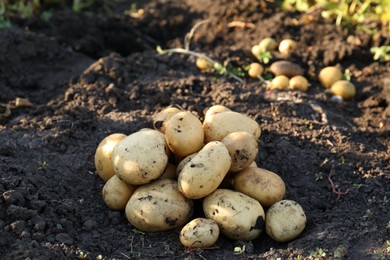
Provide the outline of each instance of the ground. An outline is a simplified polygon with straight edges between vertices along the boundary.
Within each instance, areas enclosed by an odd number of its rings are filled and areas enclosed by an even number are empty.
[[[0,259],[72,259],[86,255],[86,259],[96,259],[100,254],[105,259],[268,259],[304,257],[355,259],[385,259],[389,257],[390,223],[390,155],[390,64],[374,61],[369,50],[371,45],[389,45],[390,39],[383,35],[373,38],[361,32],[335,26],[333,22],[323,20],[318,10],[308,15],[292,12],[283,12],[269,1],[140,1],[136,8],[143,8],[144,14],[138,18],[123,14],[130,7],[129,3],[113,2],[108,9],[95,8],[76,14],[69,9],[53,10],[53,17],[48,22],[39,18],[14,20],[12,28],[0,30],[0,103],[12,105],[17,97],[28,98],[32,107],[11,107],[11,114],[0,119]],[[305,210],[308,220],[306,228],[299,237],[288,243],[276,243],[264,233],[252,242],[233,241],[221,236],[213,248],[198,250],[185,249],[178,240],[179,229],[161,233],[140,233],[129,224],[123,212],[112,211],[105,206],[101,194],[104,182],[97,176],[93,160],[96,147],[102,139],[112,133],[130,134],[144,127],[152,127],[152,116],[167,106],[174,104],[193,112],[202,120],[206,109],[215,104],[224,105],[235,111],[248,115],[259,123],[262,129],[257,164],[280,175],[287,185],[286,198],[297,201]],[[208,18],[192,35],[190,48],[220,61],[228,61],[237,66],[244,66],[256,60],[250,53],[251,46],[268,35],[277,39],[292,38],[299,42],[298,50],[287,58],[275,54],[275,59],[288,59],[302,66],[311,84],[308,92],[267,90],[256,80],[246,77],[242,84],[231,78],[200,72],[195,66],[193,57],[182,55],[159,55],[154,48],[182,47],[184,37],[195,24]],[[328,65],[337,65],[350,71],[352,81],[358,89],[355,99],[341,103],[334,102],[319,83],[316,76],[320,69]],[[244,254],[234,254],[234,246],[247,246]],[[231,21],[245,22],[247,26],[228,26]],[[6,107],[1,107],[3,116]]]

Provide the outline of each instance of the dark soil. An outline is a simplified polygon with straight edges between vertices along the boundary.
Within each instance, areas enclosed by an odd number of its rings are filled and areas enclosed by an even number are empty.
[[[52,18],[48,23],[38,18],[15,20],[13,28],[0,30],[0,103],[12,104],[16,97],[29,98],[34,107],[13,108],[10,115],[0,120],[0,259],[76,259],[82,251],[91,260],[101,255],[106,259],[153,259],[157,258],[226,259],[277,259],[291,259],[299,255],[308,257],[314,251],[319,258],[321,248],[324,252],[323,258],[364,259],[384,259],[389,256],[386,243],[390,238],[390,131],[390,64],[374,62],[368,48],[373,44],[389,44],[389,39],[383,36],[373,39],[363,33],[348,31],[322,19],[319,11],[308,15],[283,12],[269,3],[261,1],[140,1],[136,7],[146,10],[140,19],[122,14],[131,4],[113,2],[108,11],[97,7],[78,14],[66,9],[54,10]],[[118,132],[130,134],[144,127],[152,127],[151,117],[165,107],[176,104],[195,113],[202,119],[207,108],[216,104],[224,105],[235,111],[247,114],[258,122],[262,129],[257,165],[280,174],[287,186],[286,198],[295,200],[302,205],[308,217],[307,229],[296,239],[288,243],[276,243],[264,234],[254,241],[239,242],[220,237],[213,249],[188,250],[181,245],[178,238],[179,229],[168,232],[142,234],[135,231],[126,219],[124,213],[112,211],[105,206],[100,193],[104,182],[96,175],[93,158],[98,143],[109,134]],[[221,61],[227,60],[236,65],[244,66],[254,61],[249,49],[263,37],[270,36],[278,40],[290,37],[299,42],[298,50],[287,58],[303,66],[312,85],[307,93],[292,91],[267,91],[255,80],[246,78],[242,84],[232,79],[198,72],[192,57],[180,55],[161,56],[156,53],[155,47],[181,47],[185,36],[196,23],[205,19],[210,19],[196,31],[191,42],[191,48]],[[358,94],[352,101],[334,103],[316,80],[316,75],[325,65],[337,65],[350,70]],[[228,27],[231,21],[242,21],[255,26],[243,27]],[[246,244],[246,254],[233,254],[234,246]],[[332,189],[332,181],[335,189],[346,193],[339,196]],[[276,59],[284,58],[275,53]]]

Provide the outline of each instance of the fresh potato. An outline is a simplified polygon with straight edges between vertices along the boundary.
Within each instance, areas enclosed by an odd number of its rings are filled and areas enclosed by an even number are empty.
[[[199,199],[204,197],[213,192],[219,186],[231,167],[231,158],[225,145],[218,141],[214,141],[207,144],[187,163],[179,173],[178,184],[179,191],[183,193],[187,198],[194,199]]]
[[[112,161],[115,173],[119,178],[129,184],[140,185],[148,183],[160,177],[163,173],[168,162],[168,157],[166,153],[166,145],[164,135],[160,132],[156,130],[149,130],[147,131],[142,131],[133,133],[120,141],[115,147],[112,153]]]
[[[259,236],[264,227],[265,212],[258,201],[240,192],[226,189],[218,189],[203,199],[203,208],[206,218],[212,219],[217,222],[220,229],[220,232],[229,238],[236,240],[252,240]]]
[[[289,80],[289,88],[293,89],[297,89],[301,91],[306,92],[308,90],[309,84],[306,78],[302,76],[298,75],[293,77]]]
[[[153,118],[153,125],[155,129],[161,131],[159,132],[165,133],[166,124],[172,116],[182,111],[178,108],[176,107],[167,107],[161,111],[156,115]]]
[[[331,86],[330,91],[333,95],[341,96],[343,99],[347,100],[353,98],[356,94],[356,88],[351,82],[344,80],[339,80],[341,81],[337,81]]]
[[[297,42],[291,39],[283,39],[279,44],[279,52],[285,55],[287,55],[297,48],[298,45]]]
[[[214,245],[218,238],[220,233],[218,225],[215,221],[211,219],[201,218],[196,218],[191,221],[183,227],[180,233],[180,241],[185,247],[196,248],[205,248],[210,247]]]
[[[269,208],[266,214],[266,219],[265,224],[266,228],[266,232],[270,237],[276,241],[281,242],[287,242],[292,240],[301,234],[305,227],[307,219],[303,209],[297,202],[290,200],[283,200],[276,203]]]
[[[170,230],[185,224],[191,219],[193,212],[193,202],[182,195],[178,190],[176,181],[168,179],[164,179],[162,180],[157,180],[149,184],[139,186],[134,192],[127,204],[125,209],[126,217],[131,224],[138,229],[145,232],[156,232]]]
[[[271,84],[271,88],[274,89],[287,89],[289,85],[289,78],[283,75],[279,75],[272,79]]]
[[[283,199],[286,190],[284,181],[282,180],[280,176],[270,171],[260,168],[248,167],[235,175],[233,182],[234,189],[243,193],[259,201],[262,206],[268,207],[279,201]]]
[[[205,135],[205,143],[212,141],[220,141],[229,134],[235,132],[244,131],[249,133],[253,135],[257,141],[260,136],[261,132],[259,124],[256,121],[245,115],[237,112],[231,111],[227,111],[211,115],[206,117],[203,123],[203,127]]]
[[[201,58],[197,58],[196,63],[196,67],[201,71],[208,71],[213,69],[214,67],[213,63],[209,60],[203,57],[199,57]]]
[[[231,111],[230,109],[222,105],[214,105],[207,109],[206,113],[205,114],[205,118],[211,115],[223,112],[230,111]]]
[[[343,76],[343,74],[341,70],[338,67],[334,66],[330,66],[323,68],[318,75],[318,78],[322,86],[326,88],[330,88],[336,81],[342,80]]]
[[[268,37],[263,39],[262,39],[259,44],[259,47],[264,51],[270,51],[270,52],[275,50],[278,45],[276,41],[272,38]]]
[[[253,47],[252,45],[251,52],[253,55],[253,56],[257,58],[262,54],[263,50],[259,45],[254,45]]]
[[[258,78],[263,74],[264,70],[263,66],[261,64],[257,63],[251,63],[249,66],[248,75],[253,78]]]
[[[196,152],[200,150],[203,146],[204,138],[204,133],[201,121],[193,114],[188,111],[184,111],[176,114],[168,121],[166,127],[165,131],[165,135],[166,141],[171,151],[176,155],[183,157]]]
[[[289,61],[281,60],[283,61],[279,61],[273,62],[271,66],[270,67],[270,71],[277,76],[282,75],[283,75],[289,78],[299,75],[303,75],[304,73],[304,69],[299,66],[299,65]]]
[[[103,199],[105,203],[110,209],[117,210],[121,210],[125,209],[126,205],[136,188],[136,186],[129,184],[126,183],[120,179],[115,175],[109,179],[105,184],[103,187],[102,191]]]
[[[230,169],[231,172],[237,172],[242,170],[249,166],[256,158],[258,154],[258,145],[257,141],[254,136],[246,132],[233,132],[228,135],[221,141],[226,147],[232,160],[232,163]]]
[[[107,182],[111,177],[115,175],[114,168],[113,169],[111,158],[112,152],[117,143],[126,137],[126,135],[120,133],[116,133],[108,136],[103,139],[99,144],[96,150],[94,158],[96,171],[100,178]]]

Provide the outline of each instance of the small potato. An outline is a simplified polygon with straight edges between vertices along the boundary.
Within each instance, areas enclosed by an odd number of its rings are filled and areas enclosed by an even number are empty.
[[[280,76],[276,76],[273,80],[272,78],[271,84],[271,88],[274,89],[287,89],[289,85],[289,78],[283,75],[278,75]]]
[[[120,141],[126,137],[126,135],[120,133],[116,133],[108,136],[103,139],[99,144],[96,150],[94,158],[96,171],[100,178],[107,182],[111,177],[115,175],[114,169],[112,165],[111,156],[114,148]]]
[[[155,129],[161,131],[159,132],[165,133],[166,124],[172,116],[182,111],[178,108],[176,107],[167,107],[161,111],[156,115],[153,118],[153,125]]]
[[[126,205],[136,188],[136,186],[129,184],[128,184],[124,182],[115,175],[109,179],[105,184],[103,187],[102,192],[103,199],[105,203],[110,209],[117,210],[121,210],[125,209]]]
[[[265,207],[269,207],[275,203],[283,199],[286,191],[285,184],[279,175],[267,170],[260,168],[248,167],[235,175],[233,182],[234,189],[243,193],[259,201],[261,205]]]
[[[230,168],[231,164],[231,158],[225,145],[218,141],[214,141],[207,144],[186,164],[180,172],[178,178],[178,185],[179,191],[183,193],[187,198],[194,199],[199,199],[204,197],[216,190],[223,180]]]
[[[291,78],[289,82],[289,88],[292,89],[297,89],[301,91],[306,92],[308,90],[309,84],[306,78],[298,75]]]
[[[196,152],[200,150],[203,146],[204,138],[204,133],[201,121],[193,114],[188,111],[184,111],[176,114],[168,121],[166,127],[165,131],[165,135],[166,141],[171,151],[176,155],[183,157]]]
[[[258,145],[257,141],[254,136],[246,132],[233,132],[228,135],[221,141],[226,147],[232,160],[232,163],[230,169],[231,172],[237,172],[242,170],[249,166],[256,158],[258,154]]]
[[[249,66],[248,75],[253,78],[258,78],[263,74],[264,70],[263,66],[261,64],[257,63],[251,63]]]
[[[148,183],[160,177],[163,173],[168,162],[168,157],[166,153],[166,145],[164,135],[160,132],[156,130],[148,130],[133,133],[120,141],[115,147],[112,153],[112,161],[115,173],[120,179],[129,184],[140,185]]]
[[[212,141],[220,141],[229,134],[235,132],[244,131],[249,133],[253,135],[257,141],[260,136],[261,132],[259,124],[256,121],[245,115],[237,112],[231,111],[228,111],[220,113],[214,114],[206,117],[203,123],[203,127],[205,135],[205,143]]]
[[[220,232],[229,238],[236,240],[252,240],[258,237],[264,228],[265,213],[262,207],[258,201],[240,192],[224,189],[218,189],[203,199],[203,210],[206,218],[213,219],[218,225],[220,229]]]
[[[276,203],[269,208],[266,214],[266,232],[270,237],[276,241],[281,242],[287,242],[292,240],[299,236],[304,229],[306,225],[307,219],[303,209],[297,202],[290,200],[283,200]]]
[[[185,224],[191,219],[193,212],[193,202],[182,195],[178,190],[176,181],[168,179],[157,180],[149,184],[139,186],[134,192],[127,204],[125,209],[126,217],[131,224],[138,229],[145,232],[158,232],[173,229]]]
[[[196,248],[205,248],[210,247],[214,245],[218,238],[220,233],[218,225],[215,221],[211,219],[201,218],[196,218],[191,221],[183,227],[180,233],[180,241],[185,247]]]
[[[293,63],[289,61],[286,61],[282,60],[284,61],[279,61],[273,62],[271,66],[270,67],[270,71],[277,76],[279,75],[283,75],[289,78],[294,77],[292,76],[303,75],[304,73],[304,69],[302,68],[297,64]]]
[[[211,115],[223,112],[230,111],[231,111],[230,109],[222,105],[214,105],[207,109],[206,113],[205,114],[205,118]]]
[[[163,173],[158,179],[176,179],[177,175],[176,174],[176,166],[173,164],[168,162],[168,163]]]
[[[253,55],[253,56],[257,58],[262,54],[263,50],[259,45],[254,45],[253,47],[252,45],[251,52]]]
[[[278,48],[280,53],[287,55],[297,48],[298,45],[297,42],[291,39],[284,39],[279,43],[279,47]]]
[[[270,52],[275,50],[278,45],[276,41],[272,38],[268,37],[263,39],[262,39],[259,44],[259,47],[264,51],[270,51]]]
[[[334,66],[330,66],[322,69],[318,75],[318,78],[322,86],[326,88],[330,88],[336,81],[342,80],[343,76],[343,74],[341,70],[338,67]]]
[[[201,58],[197,58],[196,63],[196,67],[201,71],[209,71],[213,69],[214,67],[213,63],[205,58],[203,57],[199,57]]]
[[[343,99],[347,100],[353,98],[356,94],[356,88],[351,82],[344,80],[339,80],[341,81],[337,81],[331,86],[330,91],[333,95],[341,96]]]

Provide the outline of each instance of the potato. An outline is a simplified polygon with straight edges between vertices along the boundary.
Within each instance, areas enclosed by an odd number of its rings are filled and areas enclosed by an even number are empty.
[[[341,70],[338,67],[334,66],[329,66],[324,68],[319,72],[318,77],[318,78],[322,86],[326,88],[330,88],[336,81],[342,80],[343,76],[343,74]]]
[[[126,135],[120,133],[116,133],[108,136],[103,139],[99,144],[96,150],[94,158],[96,171],[100,178],[107,182],[111,177],[115,175],[114,168],[113,169],[111,158],[112,152],[117,143],[126,137]]]
[[[102,192],[103,199],[105,203],[110,209],[117,210],[121,210],[125,209],[126,205],[136,188],[136,186],[129,184],[128,184],[124,182],[115,175],[109,179],[105,184],[103,187]]]
[[[263,39],[262,39],[259,44],[260,49],[264,51],[274,51],[278,45],[276,41],[272,38],[268,37]]]
[[[196,67],[201,71],[209,71],[213,69],[214,68],[214,64],[209,60],[203,57],[199,57],[201,58],[197,58],[196,63]]]
[[[178,177],[180,173],[183,168],[188,162],[192,160],[192,158],[198,153],[194,153],[192,154],[191,154],[182,159],[177,165],[176,170],[176,176]]]
[[[218,238],[220,233],[218,225],[215,221],[211,219],[201,218],[196,218],[191,221],[183,227],[180,233],[180,241],[185,247],[196,248],[205,248],[210,247],[214,245]]]
[[[222,105],[214,105],[207,109],[206,113],[205,114],[205,118],[211,115],[223,112],[230,111],[231,111],[230,109]]]
[[[279,52],[285,55],[287,55],[297,48],[298,45],[297,42],[291,39],[283,39],[279,44],[278,51],[279,49]]]
[[[252,240],[259,236],[264,227],[265,212],[259,202],[240,192],[226,189],[218,189],[203,199],[203,210],[206,217],[215,220],[220,228],[220,232],[229,238],[236,240]]]
[[[253,55],[253,56],[257,58],[262,54],[263,50],[259,45],[254,45],[253,47],[252,45],[251,52]]]
[[[301,234],[305,227],[307,220],[306,216],[303,209],[297,202],[290,200],[283,200],[276,203],[269,208],[266,214],[266,219],[265,224],[266,228],[266,232],[270,237],[276,241],[281,242],[287,242],[292,240]]]
[[[177,175],[176,174],[176,166],[173,164],[168,162],[168,163],[163,173],[158,179],[176,179]]]
[[[179,156],[184,157],[190,154],[194,153],[198,151],[203,147],[204,137],[204,133],[201,121],[193,114],[187,111],[183,111],[176,114],[168,121],[166,127],[165,131],[165,135],[166,141],[171,151],[175,154]]]
[[[163,173],[168,162],[168,157],[166,153],[166,144],[163,134],[156,130],[150,130],[146,131],[142,131],[133,133],[120,141],[115,147],[112,153],[112,161],[115,173],[119,178],[129,184],[140,185],[148,183],[160,177]]]
[[[211,115],[206,117],[203,123],[203,127],[205,135],[205,143],[212,141],[220,141],[229,134],[234,132],[245,131],[254,136],[256,140],[260,137],[261,132],[259,124],[256,121],[245,115],[237,112],[231,111],[226,111],[219,113]]]
[[[175,107],[167,107],[161,111],[156,115],[153,118],[153,127],[163,133],[165,133],[166,124],[172,116],[182,111],[179,108]]]
[[[261,64],[257,63],[251,63],[249,66],[248,75],[253,78],[258,78],[263,74],[264,70],[263,66]]]
[[[279,75],[272,79],[271,84],[271,88],[274,89],[287,89],[289,85],[289,78],[283,75]]]
[[[297,64],[293,63],[289,61],[275,61],[270,67],[270,71],[277,76],[282,75],[283,75],[289,78],[294,77],[292,76],[303,75],[304,73],[304,69],[302,68]]]
[[[162,180],[157,180],[149,184],[139,186],[134,192],[127,204],[125,209],[126,217],[131,224],[138,229],[145,232],[158,232],[173,229],[185,224],[191,219],[193,212],[193,202],[182,195],[178,190],[176,181],[168,179],[164,179]]]
[[[233,185],[234,189],[243,193],[259,201],[262,206],[268,207],[281,200],[282,200],[285,194],[286,190],[284,181],[282,180],[280,176],[270,171],[261,168],[249,167],[236,174],[233,181]]]
[[[178,185],[179,191],[183,193],[187,198],[194,199],[199,199],[204,197],[216,190],[230,169],[231,163],[231,158],[225,145],[218,141],[207,143],[187,164],[185,164],[178,177]]]
[[[333,95],[341,96],[343,99],[347,100],[353,98],[356,94],[356,88],[351,82],[344,80],[339,80],[341,81],[337,81],[331,86],[330,91]]]
[[[304,92],[308,90],[309,84],[306,78],[302,76],[298,75],[291,78],[289,82],[289,88],[292,89],[297,89]]]
[[[231,172],[237,172],[242,170],[249,166],[256,158],[258,154],[258,145],[257,141],[254,136],[246,132],[233,132],[228,135],[221,141],[226,147],[232,160],[232,163],[230,169]]]

